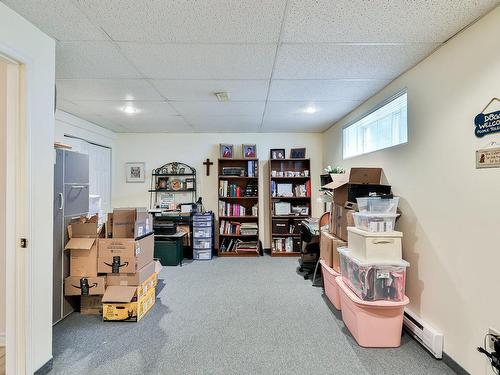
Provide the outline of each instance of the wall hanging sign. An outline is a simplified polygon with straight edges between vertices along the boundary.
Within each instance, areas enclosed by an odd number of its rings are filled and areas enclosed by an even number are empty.
[[[500,110],[495,112],[485,113],[488,107],[495,101],[500,102],[500,99],[496,98],[493,98],[480,113],[476,116],[474,120],[475,126],[475,135],[478,137],[483,137],[487,135],[496,133],[500,131]]]
[[[500,167],[500,147],[496,147],[494,148],[490,148],[478,150],[476,152],[476,168],[496,168]]]

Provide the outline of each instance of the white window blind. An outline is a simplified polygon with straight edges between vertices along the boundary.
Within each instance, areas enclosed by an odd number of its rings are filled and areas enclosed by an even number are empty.
[[[408,138],[407,125],[407,93],[403,92],[382,105],[351,125],[346,126],[343,130],[343,157],[344,159],[379,150],[407,142]]]
[[[106,213],[111,211],[111,149],[107,147],[97,145],[81,139],[65,136],[65,142],[73,147],[71,150],[89,155],[89,195],[97,195],[101,197],[101,208],[105,214]]]

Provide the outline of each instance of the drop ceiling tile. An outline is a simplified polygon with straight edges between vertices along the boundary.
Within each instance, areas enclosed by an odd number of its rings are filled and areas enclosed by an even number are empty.
[[[417,1],[399,0],[387,1],[345,0],[290,0],[284,29],[283,42],[443,42],[463,28],[498,4],[498,0],[465,1],[447,0]]]
[[[262,131],[284,131],[315,132],[326,129],[345,115],[358,106],[361,102],[351,101],[321,102],[311,102],[268,102],[263,122]],[[312,114],[305,113],[305,109],[310,106],[316,108],[317,112]]]
[[[138,43],[119,43],[124,54],[138,69],[145,77],[155,79],[269,79],[273,65],[276,45],[270,44],[160,44]]]
[[[61,79],[56,81],[58,95],[62,98],[70,100],[142,100],[147,101],[151,100],[162,101],[163,99],[152,86],[148,81],[140,79]]]
[[[6,5],[24,17],[33,24],[55,39],[62,41],[92,40],[96,41],[101,40],[109,40],[105,33],[97,27],[93,25],[75,5],[71,1],[51,0],[2,0]]]
[[[139,78],[140,76],[134,68],[121,54],[118,48],[111,42],[59,42],[56,47],[56,77],[61,79],[68,78]]]
[[[276,79],[382,79],[388,80],[393,79],[406,70],[412,67],[432,52],[439,45],[430,43],[416,43],[409,45],[347,45],[325,44],[283,44],[279,51],[274,75]]]
[[[273,80],[271,84],[269,100],[274,101],[327,101],[350,100],[361,101],[375,94],[390,82],[389,80]]]
[[[153,85],[158,89],[161,94],[169,100],[180,101],[212,101],[217,102],[214,92],[228,92],[231,101],[266,101],[269,80],[152,80]]]
[[[188,119],[192,116],[262,116],[264,108],[265,102],[260,102],[168,102],[174,108],[182,115]]]
[[[180,116],[164,116],[153,113],[139,119],[130,118],[122,123],[124,130],[121,132],[144,133],[161,133],[165,132],[172,133],[189,133],[193,132],[193,128]]]
[[[208,42],[212,43],[227,42],[277,42],[284,9],[285,0],[252,0],[238,1],[216,0],[181,1],[93,0],[78,0],[82,10],[103,27],[114,40],[121,41],[166,42]]]
[[[192,125],[194,132],[200,132],[215,133],[220,132],[251,133],[258,132],[261,124],[262,119],[261,116],[188,116],[187,121]]]

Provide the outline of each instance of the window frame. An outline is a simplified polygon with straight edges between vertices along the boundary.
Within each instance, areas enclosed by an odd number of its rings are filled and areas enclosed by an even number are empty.
[[[383,107],[396,99],[406,94],[408,96],[408,91],[407,86],[380,102],[369,110],[365,112],[354,120],[350,121],[341,128],[342,147],[342,160],[346,160],[358,157],[380,151],[404,145],[409,142],[408,121],[408,109],[407,112],[407,125],[406,123],[407,133],[406,142],[403,142],[382,148],[375,150],[366,152],[351,156],[345,157],[344,154],[344,144],[345,146],[344,130],[362,120],[366,117],[370,115]],[[407,109],[408,107],[408,97],[407,98]]]

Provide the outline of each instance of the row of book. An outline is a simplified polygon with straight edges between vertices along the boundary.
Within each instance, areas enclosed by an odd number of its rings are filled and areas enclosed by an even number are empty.
[[[272,241],[272,247],[273,251],[278,252],[289,252],[300,251],[297,249],[294,250],[294,240],[291,236],[287,238],[274,238]]]
[[[219,201],[219,216],[246,216],[247,212],[246,207],[242,205],[234,203],[228,203],[223,201]]]
[[[311,184],[310,180],[303,184],[282,183],[278,183],[275,181],[271,181],[271,193],[272,197],[311,197]]]
[[[259,253],[259,241],[244,241],[237,239],[225,238],[221,243],[219,247],[219,252],[228,252],[245,253],[254,252]]]
[[[232,183],[233,184],[229,184],[227,180],[220,180],[219,183],[219,196],[222,197],[240,197],[244,196],[242,188],[236,184]]]
[[[258,175],[258,162],[256,161],[251,160],[247,161],[247,176],[250,177],[257,177]]]
[[[247,223],[243,223],[234,221],[221,220],[220,224],[219,233],[222,234],[254,235],[258,235],[258,224],[254,222]]]
[[[258,235],[258,224],[255,222],[244,222],[246,223],[241,223],[240,229],[240,233],[243,235]]]

